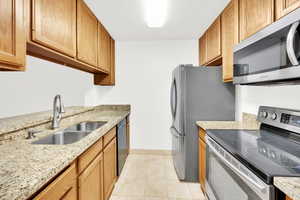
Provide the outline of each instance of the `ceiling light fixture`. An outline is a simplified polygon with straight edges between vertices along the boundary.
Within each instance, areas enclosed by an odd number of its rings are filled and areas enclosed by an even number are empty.
[[[161,27],[165,24],[167,16],[168,4],[168,0],[144,0],[145,12],[145,19],[148,26],[148,27],[153,28],[157,28]]]

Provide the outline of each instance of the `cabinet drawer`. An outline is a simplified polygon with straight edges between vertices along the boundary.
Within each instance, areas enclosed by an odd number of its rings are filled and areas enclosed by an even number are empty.
[[[79,156],[78,161],[78,173],[80,174],[89,164],[102,150],[103,146],[103,139],[101,138],[87,150],[81,155]]]
[[[104,135],[104,140],[103,145],[106,146],[116,135],[116,127],[112,129],[110,131]]]
[[[77,165],[73,164],[57,178],[45,189],[36,197],[35,196],[34,200],[46,200],[63,199],[68,196],[69,199],[73,199],[75,200],[77,198],[69,198],[70,197],[74,197],[74,193],[77,197],[76,187],[77,189],[76,178],[77,177],[76,170],[76,166]]]
[[[205,141],[206,131],[204,129],[200,128],[199,129],[199,137],[204,141]]]

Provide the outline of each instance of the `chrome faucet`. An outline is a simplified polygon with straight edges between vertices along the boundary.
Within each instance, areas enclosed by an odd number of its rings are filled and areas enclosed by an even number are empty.
[[[64,107],[62,101],[62,100],[60,95],[56,95],[54,99],[53,108],[53,114],[52,125],[52,129],[58,128],[59,127],[59,123],[62,117],[62,113],[65,113]]]

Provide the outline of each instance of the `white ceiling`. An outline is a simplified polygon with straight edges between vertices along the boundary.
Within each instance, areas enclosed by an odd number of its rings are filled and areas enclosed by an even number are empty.
[[[153,29],[147,27],[144,19],[143,0],[84,0],[94,12],[97,17],[104,25],[110,33],[116,40],[127,41],[167,40],[177,40],[198,39],[207,28],[221,12],[230,0],[169,0],[170,2],[167,21],[165,25],[161,28]]]

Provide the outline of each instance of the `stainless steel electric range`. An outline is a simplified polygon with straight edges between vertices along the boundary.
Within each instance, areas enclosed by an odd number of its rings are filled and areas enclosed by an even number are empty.
[[[206,189],[207,195],[210,200],[279,200],[283,198],[282,193],[273,186],[273,180],[274,176],[293,177],[300,177],[300,111],[269,107],[263,106],[259,108],[258,119],[262,124],[259,130],[208,130],[206,138],[207,145],[206,162]]]

